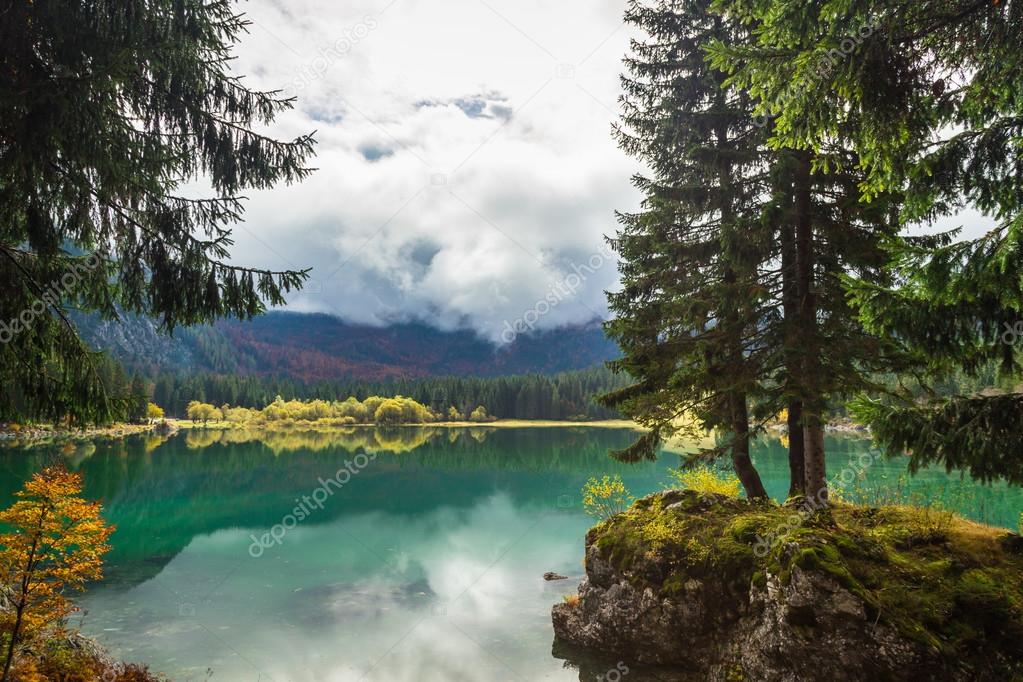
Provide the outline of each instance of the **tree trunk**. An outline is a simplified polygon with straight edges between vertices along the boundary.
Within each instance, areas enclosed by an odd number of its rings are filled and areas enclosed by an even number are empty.
[[[780,217],[781,270],[782,280],[783,342],[785,346],[783,353],[786,393],[789,397],[787,425],[788,429],[790,482],[788,498],[803,496],[805,489],[803,414],[802,402],[798,397],[798,377],[802,374],[799,326],[800,311],[797,281],[797,258],[793,199],[793,178],[787,173],[781,180],[777,190],[786,209]]]
[[[35,568],[36,556],[36,551],[39,544],[39,535],[42,531],[44,521],[47,515],[44,508],[40,513],[38,525],[39,533],[33,539],[20,582],[20,592],[16,610],[16,618],[11,631],[9,644],[2,676],[0,682],[8,682],[15,652],[19,639],[25,609],[27,605],[31,575]]]
[[[732,399],[733,430],[732,457],[733,468],[745,491],[748,499],[767,499],[768,495],[760,477],[750,458],[750,435],[748,409],[745,395],[733,394]]]
[[[819,387],[819,340],[816,299],[814,289],[815,273],[814,248],[815,244],[811,200],[812,185],[810,152],[800,150],[796,155],[794,178],[795,237],[796,263],[796,288],[799,310],[799,334],[802,341],[800,350],[802,370],[799,377],[799,388],[803,401],[805,495],[812,500],[815,506],[826,506],[828,497],[823,436],[823,419],[825,403]]]
[[[747,397],[749,381],[746,377],[745,366],[749,361],[742,350],[746,322],[739,307],[746,301],[731,299],[721,303],[719,323],[724,334],[724,341],[730,367],[725,371],[735,377],[724,391],[733,434],[732,453],[733,468],[749,499],[767,499],[768,495],[750,457],[750,424]],[[731,188],[733,183],[731,163],[727,154],[721,153],[717,162],[721,196],[720,210],[722,231],[735,230],[733,201]],[[723,253],[722,277],[726,284],[734,285],[743,273],[737,272],[734,254]],[[728,123],[719,123],[715,131],[719,153],[730,148]],[[716,103],[723,111],[728,107],[723,87],[717,94]],[[716,19],[716,27],[720,30],[721,20]]]
[[[812,509],[821,509],[828,506],[828,491],[826,475],[826,465],[824,445],[824,426],[816,414],[808,419],[804,429],[805,449],[805,485],[807,498]]]
[[[12,629],[4,667],[1,682],[8,682],[12,665],[18,637],[21,627],[24,609],[24,597],[16,609],[16,619]]]
[[[805,495],[805,463],[803,415],[802,403],[796,399],[789,403],[787,421],[789,445],[788,451],[790,476],[789,498]]]

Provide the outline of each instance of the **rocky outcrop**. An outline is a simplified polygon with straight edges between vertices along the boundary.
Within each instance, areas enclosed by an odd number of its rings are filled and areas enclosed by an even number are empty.
[[[674,667],[699,679],[792,682],[862,680],[953,680],[1010,679],[1022,669],[1023,653],[1011,639],[1020,628],[1021,615],[1012,605],[1020,585],[1020,577],[1000,595],[990,591],[983,596],[1008,609],[996,623],[982,613],[958,614],[962,622],[955,624],[956,614],[911,613],[909,604],[926,612],[940,603],[955,611],[964,607],[959,592],[942,596],[909,594],[904,598],[880,598],[877,591],[936,589],[926,583],[935,575],[923,570],[921,584],[904,585],[905,575],[914,573],[913,558],[929,561],[945,552],[955,561],[957,551],[931,545],[896,551],[901,540],[870,521],[862,528],[852,507],[820,523],[810,522],[788,531],[761,557],[753,550],[774,525],[793,516],[783,507],[758,507],[739,500],[674,491],[643,499],[630,511],[593,529],[587,537],[586,573],[576,597],[552,608],[557,640],[641,664]],[[962,585],[947,585],[944,589],[969,591],[986,582],[975,575]],[[991,570],[1018,569],[1015,558],[1003,556],[1007,564]],[[900,520],[910,535],[917,533],[911,516]],[[884,571],[889,568],[904,575],[885,584]],[[869,539],[879,527],[891,545]],[[965,573],[950,562],[946,577]],[[989,551],[999,545],[992,528]],[[862,547],[854,545],[858,533],[864,534]],[[959,624],[965,636],[953,642]],[[942,542],[955,542],[951,529]]]

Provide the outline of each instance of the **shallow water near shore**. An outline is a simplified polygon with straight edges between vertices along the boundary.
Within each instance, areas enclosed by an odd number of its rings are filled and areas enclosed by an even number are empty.
[[[593,521],[581,510],[579,490],[588,477],[619,473],[637,497],[663,487],[680,455],[664,451],[657,461],[636,465],[615,464],[606,453],[633,440],[633,430],[581,428],[407,428],[326,433],[201,431],[26,450],[0,449],[0,504],[7,505],[30,473],[57,459],[85,475],[86,496],[103,501],[106,518],[117,526],[103,584],[94,585],[82,599],[81,628],[124,659],[142,662],[176,680],[248,680],[433,682],[444,680],[515,681],[620,679],[619,662],[553,649],[550,606],[574,591],[582,573],[583,537]],[[906,459],[878,457],[867,439],[832,437],[827,440],[829,473],[853,496],[869,503],[909,499],[941,503],[974,520],[1014,529],[1023,501],[1022,490],[999,485],[987,487],[939,470],[905,478]],[[772,496],[783,497],[787,489],[787,454],[779,439],[766,439],[757,445],[753,458]],[[630,680],[663,679],[623,662]],[[570,579],[548,583],[541,577],[549,570]]]

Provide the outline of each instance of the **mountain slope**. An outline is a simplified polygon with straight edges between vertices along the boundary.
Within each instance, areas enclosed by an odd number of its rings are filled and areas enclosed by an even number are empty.
[[[376,380],[388,378],[452,375],[487,376],[530,373],[551,373],[584,368],[617,357],[617,348],[606,338],[598,322],[520,337],[512,343],[499,349],[469,331],[443,332],[422,324],[409,323],[380,328],[349,324],[327,315],[272,312],[249,321],[221,321],[212,326],[177,330],[172,338],[158,333],[150,319],[128,316],[121,322],[106,322],[84,315],[75,319],[84,339],[96,348],[108,351],[128,368],[150,374],[161,371],[238,373],[283,376],[310,381],[340,378]]]

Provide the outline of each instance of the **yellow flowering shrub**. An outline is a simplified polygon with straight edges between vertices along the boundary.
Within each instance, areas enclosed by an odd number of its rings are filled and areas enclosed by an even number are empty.
[[[685,469],[668,469],[673,484],[680,488],[692,490],[704,494],[720,494],[735,498],[739,497],[742,489],[741,483],[734,473],[721,471],[706,465],[702,465]]]
[[[591,516],[603,519],[609,519],[627,509],[634,500],[618,474],[612,477],[604,475],[602,479],[590,478],[582,489],[582,499],[584,511]]]

